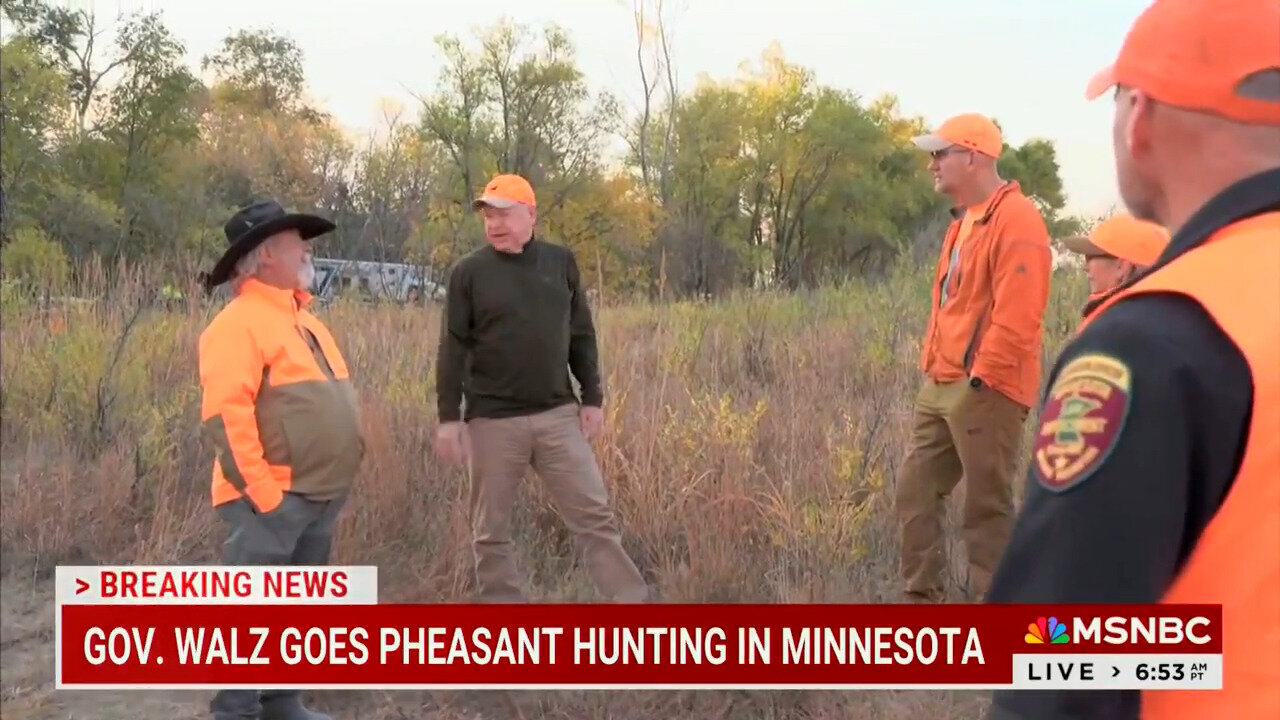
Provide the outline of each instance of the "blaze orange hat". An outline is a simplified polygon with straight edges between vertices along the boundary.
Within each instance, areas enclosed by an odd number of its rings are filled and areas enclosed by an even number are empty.
[[[1150,266],[1160,257],[1170,240],[1170,234],[1162,225],[1137,219],[1125,212],[1108,218],[1100,223],[1087,236],[1074,236],[1064,240],[1063,244],[1071,251],[1088,257],[1102,255],[1108,255],[1142,266]]]
[[[993,121],[982,115],[970,113],[955,116],[945,121],[932,133],[914,138],[915,144],[922,149],[931,152],[940,151],[952,145],[959,145],[995,158],[1000,156],[1003,145],[1002,134]]]
[[[527,180],[519,175],[511,174],[501,174],[492,178],[485,187],[483,193],[473,201],[472,208],[477,209],[484,205],[500,208],[508,208],[518,204],[523,204],[536,207],[535,193]]]
[[[1157,0],[1138,17],[1125,38],[1115,63],[1096,74],[1086,87],[1086,98],[1092,100],[1118,84],[1142,90],[1158,101],[1181,108],[1206,111],[1245,123],[1280,124],[1280,101],[1276,89],[1280,75],[1280,0]]]

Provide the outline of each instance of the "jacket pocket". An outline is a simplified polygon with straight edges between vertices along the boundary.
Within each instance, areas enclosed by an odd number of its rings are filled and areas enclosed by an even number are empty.
[[[937,325],[937,341],[936,352],[937,356],[948,369],[959,371],[963,369],[965,349],[971,336],[969,329],[971,321],[966,314],[955,312],[939,317]]]

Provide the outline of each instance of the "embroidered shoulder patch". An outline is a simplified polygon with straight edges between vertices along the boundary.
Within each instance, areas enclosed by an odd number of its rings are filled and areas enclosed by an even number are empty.
[[[1064,492],[1089,478],[1105,461],[1117,442],[1130,409],[1132,376],[1128,365],[1113,357],[1100,354],[1086,354],[1071,361],[1060,372],[1046,399],[1033,445],[1032,466],[1040,485],[1054,493]]]

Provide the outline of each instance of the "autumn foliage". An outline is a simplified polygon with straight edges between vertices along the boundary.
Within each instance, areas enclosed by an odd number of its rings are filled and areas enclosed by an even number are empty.
[[[36,252],[33,237],[62,247],[70,269],[90,256],[148,262],[158,282],[189,283],[222,249],[221,222],[246,199],[263,194],[334,219],[340,229],[318,249],[323,256],[419,263],[439,276],[480,238],[468,201],[496,171],[526,174],[538,190],[541,227],[547,238],[573,246],[595,291],[612,300],[717,297],[741,289],[812,287],[849,277],[875,275],[916,245],[933,246],[946,201],[933,192],[922,155],[909,142],[924,123],[900,114],[893,96],[868,101],[847,90],[822,85],[811,71],[789,62],[775,45],[730,79],[702,78],[689,89],[677,88],[670,62],[671,34],[659,8],[637,7],[639,107],[629,91],[592,91],[564,31],[499,22],[469,38],[437,37],[441,66],[433,87],[417,89],[417,108],[387,102],[381,125],[360,138],[308,100],[302,50],[287,36],[256,28],[234,32],[195,68],[186,64],[184,47],[156,15],[138,14],[110,23],[85,12],[35,0],[12,0],[3,7],[9,33],[3,42],[2,231],[6,254]],[[1008,151],[1001,168],[1041,203],[1055,230],[1069,229],[1077,220],[1059,216],[1065,201],[1051,143],[1034,140]],[[24,230],[25,244],[9,245]]]

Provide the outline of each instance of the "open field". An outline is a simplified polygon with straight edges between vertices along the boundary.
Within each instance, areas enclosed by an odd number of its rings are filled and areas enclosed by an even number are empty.
[[[595,447],[620,513],[627,546],[664,601],[877,602],[896,599],[891,483],[905,449],[906,423],[917,380],[915,365],[927,304],[929,269],[902,268],[883,281],[790,296],[750,295],[719,303],[605,308],[597,316],[606,380],[608,429]],[[52,691],[52,568],[59,563],[213,561],[222,535],[207,503],[210,449],[199,439],[195,339],[217,306],[192,299],[176,306],[154,303],[155,288],[138,277],[79,293],[91,300],[45,306],[6,290],[2,300],[0,528],[3,614],[1,713],[5,718],[201,718],[207,697],[201,693],[113,694]],[[338,304],[320,311],[345,350],[362,395],[370,451],[337,537],[335,562],[378,564],[383,598],[394,601],[446,602],[466,599],[471,578],[462,476],[437,464],[429,452],[434,425],[433,365],[438,325],[436,309]],[[315,704],[344,718],[452,720],[479,718],[974,718],[985,700],[978,693],[361,693],[317,694]],[[593,590],[571,557],[569,537],[533,482],[517,516],[518,542],[535,599],[593,600]],[[1057,275],[1046,327],[1046,366],[1076,320],[1084,295],[1082,277]]]

